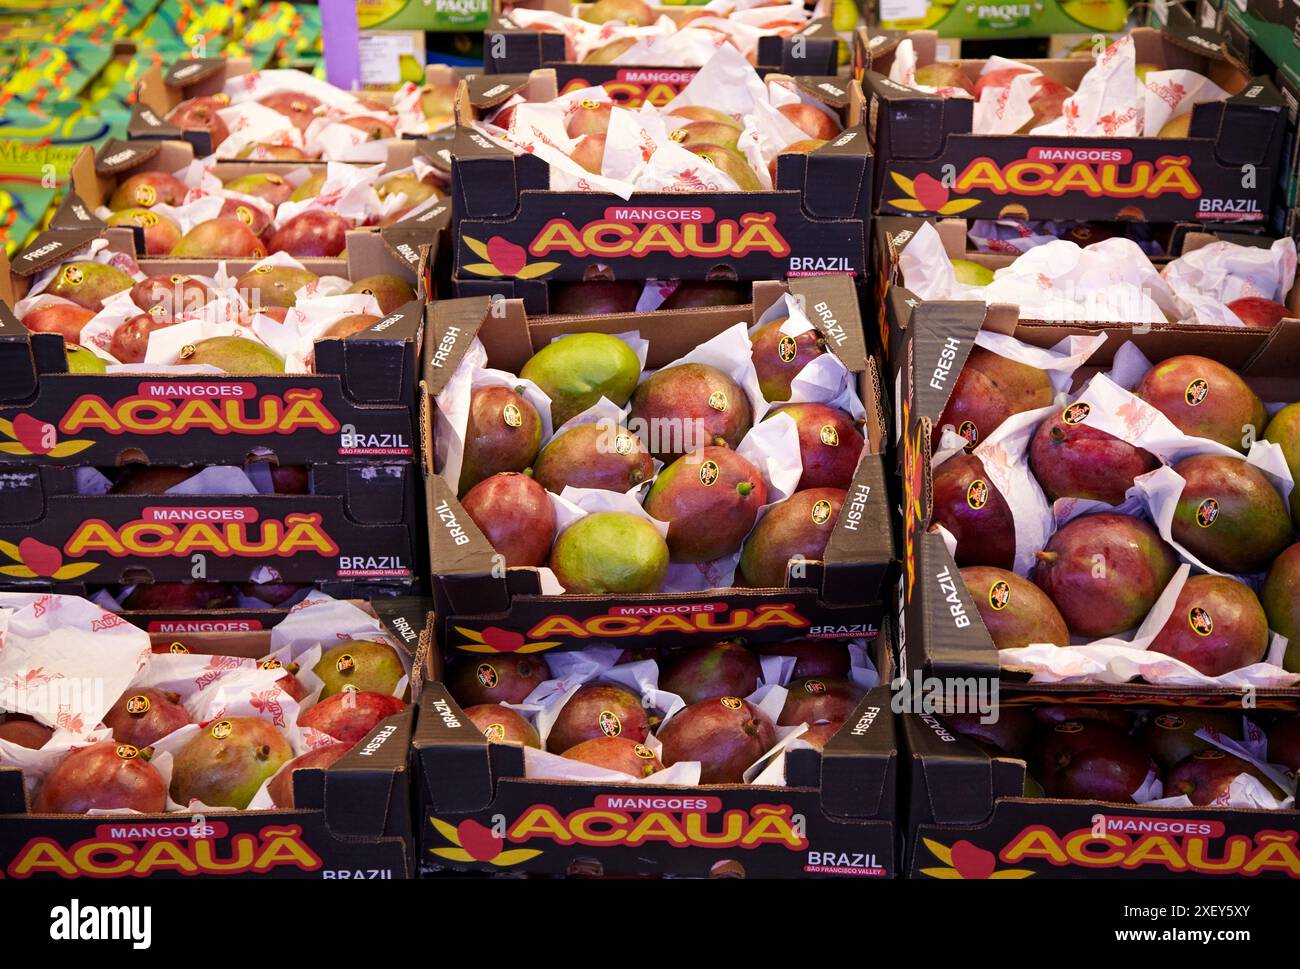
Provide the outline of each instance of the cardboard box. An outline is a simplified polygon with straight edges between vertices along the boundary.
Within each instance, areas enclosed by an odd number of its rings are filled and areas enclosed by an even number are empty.
[[[110,466],[126,455],[165,465],[241,463],[256,449],[266,449],[284,464],[412,460],[414,456],[415,412],[425,305],[410,303],[373,327],[343,339],[317,341],[314,374],[143,378],[139,375],[68,374],[63,339],[57,334],[33,333],[16,320],[9,308],[26,294],[32,276],[102,236],[115,251],[133,253],[133,237],[127,229],[102,229],[96,220],[83,229],[50,231],[11,262],[0,255],[0,464],[70,463]],[[345,272],[355,278],[378,273],[402,273],[415,285],[419,277],[396,260],[380,234],[363,230],[348,233],[347,259],[304,260],[305,267],[320,274]],[[201,260],[141,260],[144,272],[212,274],[217,262]],[[254,263],[226,260],[229,272],[246,272]],[[55,428],[54,442],[44,428]]]
[[[1300,23],[1300,14],[1289,0],[1231,0],[1223,5],[1223,22],[1226,30],[1231,30],[1235,37],[1234,42],[1243,47],[1248,43],[1257,48],[1257,56],[1266,57],[1280,68],[1290,68],[1292,73],[1300,73],[1300,40],[1295,33]]]
[[[1110,338],[1075,375],[1076,386],[1110,365],[1118,346],[1131,341],[1153,362],[1186,353],[1210,357],[1235,370],[1267,401],[1300,399],[1294,364],[1300,349],[1300,286],[1287,298],[1295,318],[1282,320],[1273,330],[1169,325],[1138,332],[1132,324],[1066,324],[1018,319],[1017,307],[968,301],[921,302],[898,279],[897,256],[910,240],[916,219],[880,219],[876,241],[884,285],[880,316],[895,396],[894,442],[904,511],[898,624],[902,668],[942,679],[965,677],[1002,678],[1002,693],[1032,696],[1083,696],[1145,704],[1241,706],[1242,690],[1224,687],[1194,688],[1132,682],[1115,685],[1033,684],[1013,671],[1000,669],[998,654],[942,537],[929,531],[931,508],[931,437],[980,329],[1007,334],[1036,347],[1052,347],[1068,336],[1106,332]],[[1252,690],[1259,701],[1300,708],[1300,688]],[[1184,252],[1214,239],[1202,234],[1185,238]],[[992,267],[1006,264],[1010,256],[971,256]]]
[[[426,463],[427,507],[440,638],[445,650],[479,653],[498,650],[502,638],[532,641],[528,649],[573,649],[610,637],[639,646],[678,644],[686,637],[735,633],[754,643],[801,638],[849,639],[876,635],[883,610],[880,600],[893,555],[890,515],[879,443],[883,437],[879,377],[863,343],[854,285],[845,277],[832,276],[790,280],[789,291],[806,299],[810,318],[826,335],[829,347],[859,379],[859,394],[867,409],[867,445],[822,562],[808,564],[805,577],[782,589],[721,588],[696,594],[613,596],[542,596],[536,569],[508,569],[503,577],[494,565],[495,552],[462,507],[453,488]],[[425,368],[425,403],[422,417],[426,462],[432,461],[432,398],[439,394],[476,336],[487,350],[489,366],[515,373],[537,348],[564,333],[598,331],[616,334],[636,329],[650,342],[647,369],[662,367],[742,319],[756,320],[785,290],[779,283],[758,283],[752,306],[600,316],[530,318],[515,299],[496,304],[480,298],[443,301],[433,307],[430,357]]]
[[[1291,213],[1300,203],[1300,126],[1300,71],[1284,65],[1277,68],[1275,79],[1285,106],[1286,123],[1278,189],[1274,201],[1270,222],[1270,231],[1279,234],[1292,235]]]
[[[71,167],[70,188],[50,222],[51,230],[76,230],[105,225],[93,212],[108,203],[121,181],[143,171],[160,171],[172,174],[188,166],[196,157],[189,141],[148,140],[124,141],[109,139],[96,151],[87,146],[79,152]],[[451,218],[450,201],[445,199],[417,215],[381,229],[364,229],[381,236],[391,254],[392,267],[382,266],[373,271],[401,275],[413,283],[419,263],[418,248],[423,245],[446,248]],[[223,183],[252,174],[286,172],[304,168],[313,173],[325,172],[326,162],[222,161],[214,165],[213,172]],[[411,139],[392,139],[388,144],[386,173],[410,168],[418,154],[442,170],[449,164],[437,155],[437,142]],[[145,249],[143,228],[134,228],[136,252],[143,256]],[[341,258],[333,261],[336,267],[344,266]],[[346,275],[339,267],[333,274]]]
[[[1044,0],[1038,3],[1004,4],[973,4],[945,3],[938,0],[879,0],[876,20],[883,29],[898,30],[932,29],[944,38],[995,39],[1122,31],[1130,16],[1130,5],[1124,0],[1106,0],[1100,3],[1084,3],[1077,0]]]
[[[165,120],[167,114],[182,102],[198,96],[222,93],[227,79],[250,73],[254,70],[251,60],[244,57],[226,58],[185,58],[177,61],[167,68],[157,65],[152,66],[141,79],[138,91],[138,99],[127,126],[127,137],[132,140],[140,139],[187,140],[192,144],[197,155],[202,158],[212,154],[211,138],[207,130],[183,130]],[[440,64],[430,64],[425,69],[426,84],[454,84],[458,76],[451,67]],[[364,97],[382,104],[391,102],[391,92],[367,92]],[[296,165],[302,162],[278,162],[282,165]]]
[[[904,713],[899,718],[906,775],[903,784],[908,806],[906,876],[914,878],[1108,878],[1138,879],[1211,876],[1300,877],[1300,857],[1295,848],[1300,812],[1233,808],[1173,808],[1024,796],[1025,761],[1007,757],[991,757],[972,742],[950,731],[932,714]]]
[[[1197,0],[1195,19],[1203,29],[1209,30],[1222,31],[1224,16],[1222,0]]]
[[[554,69],[561,94],[601,84],[614,100],[631,109],[647,102],[658,107],[673,99],[692,79],[699,67],[576,63],[566,60],[565,36],[559,32],[516,27],[499,15],[484,29],[484,71],[488,74],[524,74],[540,68]],[[829,17],[813,19],[792,37],[768,36],[758,38],[755,69],[762,75],[773,72],[811,76],[831,76],[838,73],[838,36]],[[533,9],[544,9],[568,15],[573,5],[566,0],[546,0]],[[687,6],[662,8],[662,14],[678,22],[698,12]]]
[[[413,726],[414,706],[380,723],[364,741],[326,770],[305,770],[294,773],[295,810],[215,812],[199,819],[185,814],[82,816],[29,815],[19,768],[0,767],[0,869],[9,880],[46,877],[100,878],[265,876],[279,878],[351,879],[396,879],[414,876],[410,797],[409,744]],[[192,651],[257,658],[269,653],[269,632],[231,633],[192,634],[186,641]],[[427,600],[376,600],[372,609],[408,650],[416,646],[404,631],[422,623]],[[157,644],[170,642],[167,633],[152,637]]]
[[[825,273],[864,275],[873,160],[863,125],[860,88],[839,78],[794,78],[799,90],[833,106],[847,127],[839,137],[814,153],[780,156],[776,192],[637,193],[627,200],[599,192],[558,192],[549,190],[549,165],[530,154],[517,157],[468,128],[458,128],[453,148],[454,225],[457,245],[452,287],[458,296],[501,295],[523,298],[531,314],[547,312],[547,282],[582,280],[597,270],[616,279],[678,278],[698,279],[726,277],[749,281]],[[559,93],[555,71],[543,69],[526,76],[481,76],[469,79],[460,91],[459,117],[465,122],[493,109],[518,92],[530,101],[550,101]],[[488,243],[519,256],[518,265],[497,266],[482,256]]]
[[[1173,16],[1166,32],[1141,27],[1132,32],[1139,62],[1191,69],[1211,78],[1232,96],[1223,101],[1195,105],[1189,138],[1087,137],[971,134],[973,100],[942,98],[899,85],[887,79],[898,36],[877,43],[860,27],[855,57],[870,107],[872,147],[877,157],[875,210],[879,215],[958,214],[971,218],[1258,222],[1266,220],[1279,173],[1285,118],[1284,103],[1269,77],[1253,77],[1226,52],[1224,36],[1200,29],[1187,16]],[[1087,59],[1027,61],[1073,89],[1092,65]],[[910,34],[921,65],[934,61],[935,34],[921,30]],[[958,61],[972,78],[978,75],[984,61]]]
[[[74,581],[91,585],[192,581],[249,582],[260,568],[274,568],[280,581],[291,583],[360,579],[409,580],[421,574],[422,548],[418,540],[418,471],[413,463],[309,466],[310,494],[164,495],[78,494],[76,468],[14,466],[0,475],[6,497],[0,510],[0,571],[9,587],[35,591]]]
[[[421,871],[518,872],[568,876],[624,875],[726,878],[896,877],[899,863],[895,813],[897,743],[888,687],[871,689],[823,752],[799,750],[787,753],[786,786],[714,785],[695,787],[617,784],[525,778],[523,747],[488,742],[439,681],[436,646],[427,651],[433,664],[421,691],[412,760],[419,775],[417,803],[418,840]],[[882,636],[872,654],[887,682],[890,659]],[[425,632],[431,643],[437,643],[433,626]]]

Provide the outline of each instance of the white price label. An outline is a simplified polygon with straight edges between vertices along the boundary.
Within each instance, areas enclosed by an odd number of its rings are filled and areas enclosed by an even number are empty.
[[[927,0],[880,0],[880,20],[885,21],[910,20],[922,19],[925,15],[929,5]]]
[[[413,51],[411,38],[396,34],[363,34],[359,37],[360,73],[362,86],[392,86],[401,82],[400,57]]]

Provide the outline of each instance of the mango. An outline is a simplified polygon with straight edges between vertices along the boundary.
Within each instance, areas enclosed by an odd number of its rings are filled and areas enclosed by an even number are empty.
[[[637,594],[657,592],[662,584],[669,561],[669,550],[666,541],[649,521],[633,514],[618,512],[596,512],[578,520],[561,534],[553,547],[549,563],[557,579],[569,594]]]
[[[846,495],[845,490],[826,488],[800,491],[769,509],[744,543],[740,560],[740,574],[747,586],[759,588],[784,588],[787,583],[787,574],[792,561],[796,569],[795,584],[800,584],[802,563],[821,560]]]
[[[759,381],[760,389],[765,399],[772,402],[786,401],[790,399],[792,381],[810,361],[826,352],[825,340],[815,328],[794,336],[782,333],[780,328],[789,318],[782,317],[759,328],[751,335],[751,356]]]
[[[268,265],[259,267],[241,275],[235,282],[236,289],[251,308],[256,309],[265,306],[290,308],[296,304],[296,291],[320,279],[316,274],[303,269]]]
[[[1053,601],[1072,634],[1092,639],[1114,635],[1137,626],[1144,619],[1179,566],[1174,551],[1147,522],[1128,515],[1103,513],[1078,517],[1058,529],[1038,556],[1031,578]]]
[[[1169,358],[1155,365],[1147,372],[1134,390],[1135,394],[1162,412],[1171,422],[1188,435],[1210,439],[1245,453],[1252,441],[1262,433],[1266,423],[1266,412],[1262,401],[1232,369],[1202,356],[1185,355]]]
[[[968,441],[968,451],[986,438],[1007,418],[1017,413],[1046,406],[1052,402],[1053,388],[1045,371],[1010,359],[976,345],[971,351],[933,432],[932,447],[937,449],[944,428],[949,427]]]
[[[1282,666],[1290,672],[1300,672],[1300,542],[1289,547],[1276,558],[1269,571],[1260,592],[1260,599],[1267,616],[1270,629],[1289,639]]]
[[[661,689],[679,695],[687,704],[725,696],[747,696],[757,689],[762,673],[761,665],[756,655],[737,641],[725,641],[688,647],[663,664],[658,684]]]
[[[97,314],[102,309],[104,300],[116,293],[133,288],[134,281],[128,274],[113,266],[94,262],[83,261],[63,264],[47,287],[44,293],[66,299]]]
[[[254,717],[224,717],[204,726],[175,754],[170,788],[172,799],[185,806],[195,799],[213,807],[246,808],[263,783],[294,757],[288,740],[270,722]]]
[[[588,683],[580,687],[561,707],[546,738],[546,749],[554,753],[561,754],[583,741],[603,737],[624,737],[639,743],[646,741],[650,728],[649,720],[640,696],[620,686],[611,684]]]
[[[1300,404],[1290,404],[1277,412],[1269,422],[1263,434],[1264,439],[1278,445],[1282,449],[1286,462],[1294,480],[1300,484]],[[1300,486],[1292,489],[1290,500],[1290,508],[1293,521],[1300,528]]]
[[[752,425],[752,411],[748,398],[740,386],[727,374],[716,368],[705,364],[687,363],[659,370],[640,384],[632,397],[629,425],[644,440],[653,456],[666,463],[705,446],[737,447]]]
[[[857,424],[847,413],[819,403],[806,402],[790,404],[770,410],[765,420],[777,414],[786,414],[795,422],[803,471],[797,486],[798,490],[827,487],[847,489],[852,481],[865,441]]]
[[[250,339],[236,336],[219,336],[209,338],[182,348],[177,362],[194,365],[208,364],[226,373],[245,375],[280,374],[284,372],[284,360],[266,345]]]
[[[1136,477],[1154,470],[1160,465],[1158,459],[1149,452],[1084,423],[1089,415],[1088,405],[1076,403],[1045,419],[1037,429],[1031,443],[1029,457],[1032,472],[1050,501],[1070,497],[1102,501],[1112,505],[1119,504]]]
[[[520,376],[537,384],[551,399],[553,425],[557,428],[604,397],[620,407],[625,405],[636,387],[641,371],[640,360],[630,346],[616,337],[601,333],[578,333],[564,336],[543,347],[528,360],[520,371]]]
[[[463,451],[459,490],[462,495],[479,482],[497,473],[524,471],[532,462],[537,453],[541,439],[541,419],[536,409],[519,393],[508,387],[493,385],[479,387],[472,392]]]
[[[761,473],[751,462],[725,447],[706,447],[678,459],[659,473],[643,505],[650,517],[670,523],[667,539],[671,561],[700,563],[713,561],[736,551],[753,527],[759,510],[767,501],[767,488]]]
[[[354,282],[346,292],[350,294],[366,294],[374,296],[379,305],[381,314],[387,315],[417,298],[415,292],[407,282],[399,276],[388,274],[380,274],[363,277]]]
[[[684,761],[698,761],[701,766],[700,783],[705,784],[733,784],[742,782],[744,772],[775,744],[775,726],[763,712],[742,698],[732,696],[705,700],[689,705],[672,716],[656,734],[662,745],[661,756],[666,767]]]
[[[1292,527],[1288,508],[1264,474],[1244,460],[1220,455],[1197,455],[1180,461],[1173,468],[1186,482],[1177,504],[1171,528],[1172,537],[1207,565],[1219,571],[1244,574],[1262,571],[1291,543]]]
[[[542,566],[550,554],[556,528],[555,512],[545,489],[536,481],[524,474],[500,473],[481,481],[468,491],[462,499],[462,506],[493,547],[503,558],[507,568]]]
[[[536,482],[548,491],[559,494],[568,486],[625,493],[654,476],[654,463],[639,438],[625,429],[610,422],[603,421],[575,425],[556,436],[543,448],[533,466],[533,475]]]
[[[961,570],[961,575],[975,603],[984,625],[997,649],[1006,649],[1046,643],[1064,647],[1069,645],[1069,632],[1064,619],[1050,598],[1035,584],[1011,571],[984,566],[973,566]]]
[[[1218,676],[1261,661],[1267,652],[1269,637],[1268,623],[1264,610],[1254,592],[1245,584],[1225,576],[1203,574],[1190,577],[1181,590],[1171,615],[1149,646],[1150,650],[1172,656],[1208,676]]]
[[[989,480],[982,462],[972,454],[957,453],[934,470],[932,486],[932,524],[942,524],[957,540],[955,559],[957,566],[987,565],[1010,570],[1014,562],[1015,550],[1014,523],[1010,508],[1002,495]]]

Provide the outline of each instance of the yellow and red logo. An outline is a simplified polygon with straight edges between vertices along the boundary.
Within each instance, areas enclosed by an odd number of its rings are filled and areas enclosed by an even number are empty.
[[[59,422],[59,429],[72,435],[93,429],[108,434],[184,434],[195,429],[223,435],[287,435],[309,430],[331,435],[341,430],[340,422],[322,402],[323,390],[311,388],[287,390],[282,395],[259,394],[255,385],[243,382],[199,385],[183,381],[153,381],[140,384],[136,394],[110,402],[98,395],[88,394],[75,399]]]
[[[593,805],[564,814],[549,804],[535,804],[524,810],[513,823],[490,828],[469,817],[456,825],[431,816],[428,822],[450,845],[428,849],[434,856],[458,863],[486,863],[500,868],[516,865],[541,855],[540,850],[512,847],[541,839],[561,846],[636,847],[649,843],[662,843],[674,848],[749,849],[778,846],[798,853],[810,845],[801,823],[796,821],[793,807],[787,804],[758,804],[750,808],[724,809],[719,798],[709,797],[690,798],[691,808],[642,808],[645,799],[634,792],[598,796]]]
[[[528,279],[545,276],[562,264],[543,258],[561,255],[573,258],[641,258],[655,256],[694,257],[714,259],[739,258],[758,253],[784,259],[792,250],[776,226],[776,215],[771,212],[749,212],[736,219],[718,219],[711,208],[685,205],[644,210],[633,207],[610,207],[602,218],[577,226],[565,218],[551,218],[525,248],[498,235],[483,241],[467,235],[462,236],[466,247],[484,261],[462,265],[463,271],[482,276],[503,276]]]
[[[1003,165],[987,157],[974,158],[950,181],[941,181],[924,172],[910,178],[892,170],[889,176],[906,197],[887,200],[887,204],[901,212],[955,215],[982,204],[979,198],[962,198],[975,191],[999,196],[1056,198],[1077,193],[1090,198],[1153,199],[1171,193],[1194,200],[1203,193],[1190,168],[1192,160],[1186,155],[1161,156],[1154,161],[1133,161],[1131,150],[1120,148],[1101,150],[1046,146],[1030,148],[1026,156]]]
[[[184,875],[231,875],[265,873],[288,867],[314,872],[322,867],[322,859],[305,843],[300,825],[272,825],[255,832],[229,833],[226,823],[212,820],[198,826],[190,820],[139,823],[124,819],[100,825],[91,837],[66,845],[44,836],[27,841],[9,864],[5,873],[11,878],[26,878],[38,875],[56,875],[66,878],[146,877],[163,872]]]
[[[11,420],[0,419],[0,434],[11,440],[0,442],[0,453],[16,455],[21,457],[34,456],[45,456],[53,458],[68,458],[94,445],[92,440],[76,439],[60,441],[56,427],[25,413],[20,413]]]

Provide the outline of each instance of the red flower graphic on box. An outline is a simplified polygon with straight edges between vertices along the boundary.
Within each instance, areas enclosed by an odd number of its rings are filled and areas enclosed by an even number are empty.
[[[487,653],[530,653],[552,648],[561,644],[557,641],[528,641],[526,637],[520,633],[498,627],[488,627],[480,631],[463,627],[454,627],[468,641],[457,646],[464,652]]]
[[[902,211],[917,213],[933,213],[939,215],[954,215],[968,210],[980,204],[979,199],[950,199],[950,190],[945,184],[927,173],[918,174],[915,178],[909,178],[897,172],[890,172],[891,177],[908,197],[888,200],[888,204]]]
[[[0,574],[21,578],[51,578],[65,580],[78,577],[98,568],[98,563],[82,562],[64,565],[60,549],[28,536],[16,545],[0,540],[0,553],[17,564],[0,565]]]
[[[533,849],[504,849],[505,842],[498,834],[473,819],[464,819],[456,826],[431,816],[429,820],[432,826],[450,843],[451,847],[431,848],[430,853],[450,861],[465,863],[486,863],[499,867],[506,867],[524,862],[540,855],[541,851]]]
[[[947,867],[921,869],[920,873],[929,877],[941,879],[1022,879],[1033,876],[1034,871],[1023,869],[996,869],[997,857],[992,853],[965,840],[959,840],[949,847],[924,837],[923,842],[933,855]]]
[[[72,456],[92,446],[94,441],[79,439],[58,441],[56,427],[25,413],[20,413],[11,420],[0,419],[0,434],[12,440],[0,442],[0,453],[22,456],[42,456],[61,458]]]
[[[462,267],[465,271],[484,276],[507,276],[524,279],[542,277],[560,266],[560,262],[544,261],[528,264],[526,249],[500,236],[494,236],[485,243],[466,235],[462,239],[467,247],[486,262],[466,264]]]

